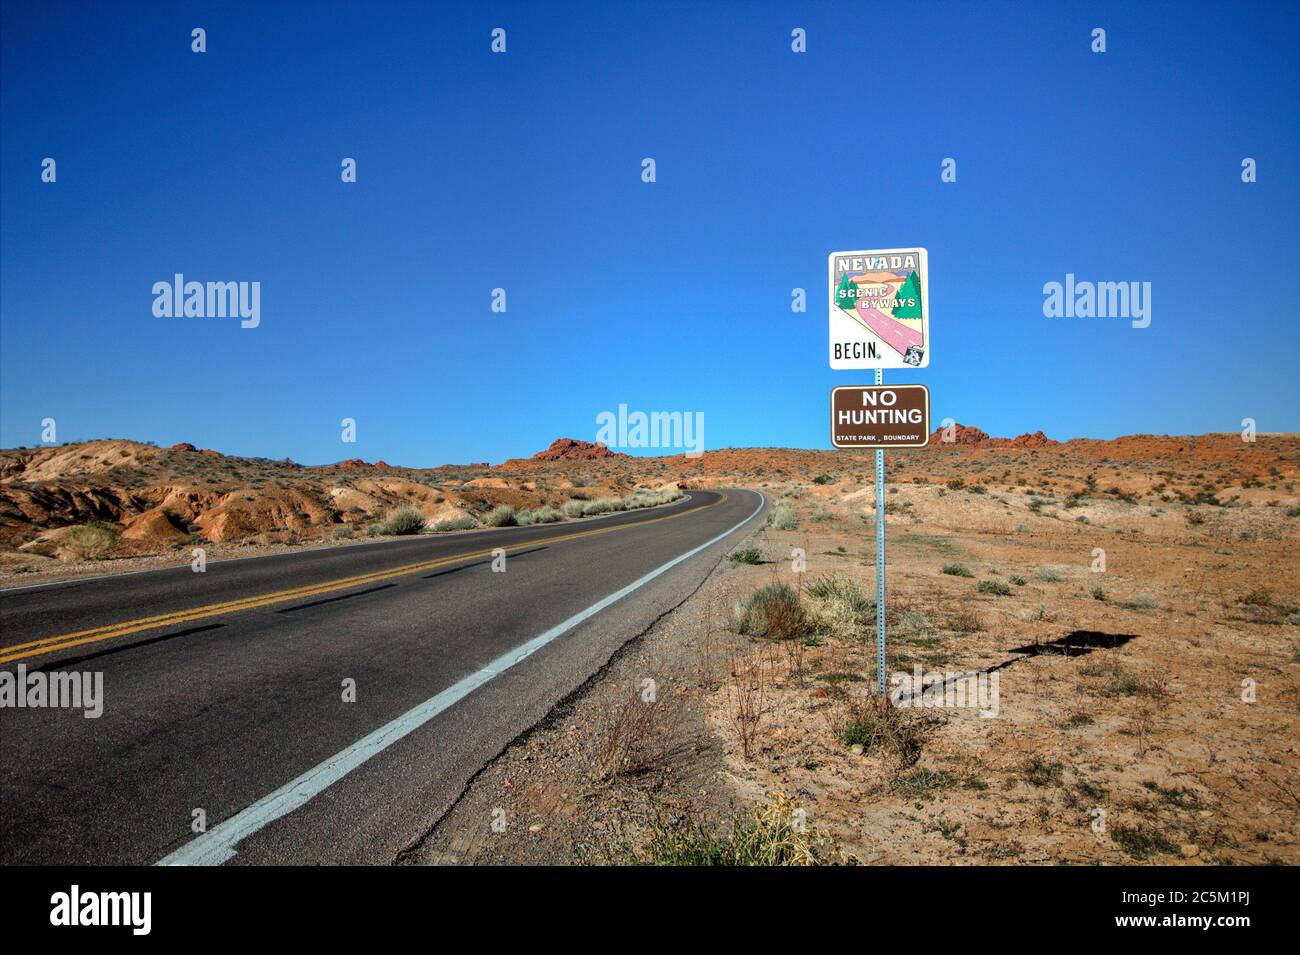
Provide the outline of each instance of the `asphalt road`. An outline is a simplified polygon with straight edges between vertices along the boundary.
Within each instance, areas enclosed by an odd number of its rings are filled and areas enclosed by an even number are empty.
[[[72,708],[0,708],[0,864],[388,863],[434,824],[483,765],[607,662],[614,651],[689,596],[728,547],[753,526],[764,500],[753,490],[697,491],[674,505],[586,521],[370,543],[255,559],[209,563],[205,574],[187,567],[0,592],[0,670],[103,674],[103,714],[95,720]],[[506,548],[505,573],[492,570],[493,548]],[[355,686],[355,702],[343,700],[348,680]]]

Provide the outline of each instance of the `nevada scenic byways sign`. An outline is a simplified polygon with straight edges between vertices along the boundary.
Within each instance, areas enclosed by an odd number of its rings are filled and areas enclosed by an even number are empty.
[[[925,385],[842,386],[831,391],[831,440],[834,448],[904,448],[926,446],[929,435],[929,393]]]
[[[836,369],[867,369],[929,366],[930,354],[927,250],[918,248],[832,252],[828,258],[829,284],[829,365]]]

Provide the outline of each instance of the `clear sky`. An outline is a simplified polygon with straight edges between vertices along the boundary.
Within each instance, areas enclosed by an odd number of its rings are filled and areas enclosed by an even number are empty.
[[[570,4],[4,2],[0,33],[0,446],[38,444],[42,418],[55,417],[60,441],[121,436],[317,463],[355,456],[418,466],[527,456],[561,435],[593,440],[601,410],[704,411],[706,446],[828,447],[828,389],[870,380],[870,373],[828,369],[825,259],[830,250],[926,246],[930,255],[932,365],[885,376],[930,385],[934,413],[1004,436],[1041,428],[1054,438],[1235,430],[1250,416],[1261,431],[1300,430],[1298,267],[1300,260],[1299,5],[1279,4],[809,3]],[[1087,280],[1151,282],[1152,322],[1044,318],[1042,285],[1070,273]],[[261,282],[261,322],[153,317],[151,286],[180,272],[196,280]],[[358,182],[340,182],[342,157],[357,159]],[[341,418],[357,419],[357,443],[340,442]],[[191,53],[191,28],[207,29],[207,53]],[[490,52],[492,28],[507,29],[507,53]],[[41,183],[42,158],[57,159],[57,183]],[[1107,29],[1107,52],[1090,52],[1092,28]],[[943,158],[957,159],[957,183],[940,182]],[[1258,182],[1241,182],[1242,158],[1257,160]],[[794,287],[807,288],[807,312],[790,311]],[[641,182],[642,158],[656,159],[657,183]],[[790,51],[793,28],[807,30],[807,53]],[[495,287],[507,290],[507,313],[490,311]]]

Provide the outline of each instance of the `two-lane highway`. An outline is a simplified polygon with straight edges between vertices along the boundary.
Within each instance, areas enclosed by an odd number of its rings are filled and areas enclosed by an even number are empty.
[[[759,516],[765,501],[756,491],[695,491],[682,503],[589,521],[424,537],[209,564],[204,574],[187,567],[0,592],[0,668],[103,674],[103,715],[87,720],[80,709],[0,708],[0,863],[387,863],[446,812],[472,774],[607,661],[616,649],[690,594],[725,550]],[[504,573],[492,568],[497,549],[506,552]]]

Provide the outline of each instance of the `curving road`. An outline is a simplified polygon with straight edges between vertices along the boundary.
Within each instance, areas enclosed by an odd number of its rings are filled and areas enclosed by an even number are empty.
[[[131,864],[386,863],[433,825],[485,763],[603,665],[615,650],[689,595],[765,506],[757,491],[697,491],[675,505],[587,521],[361,544],[271,557],[211,563],[202,575],[184,568],[0,591],[0,670],[103,673],[103,716],[91,720],[75,709],[0,709],[0,864],[114,863]],[[506,549],[505,573],[492,570],[495,548]],[[347,685],[355,686],[355,703],[342,699]]]

